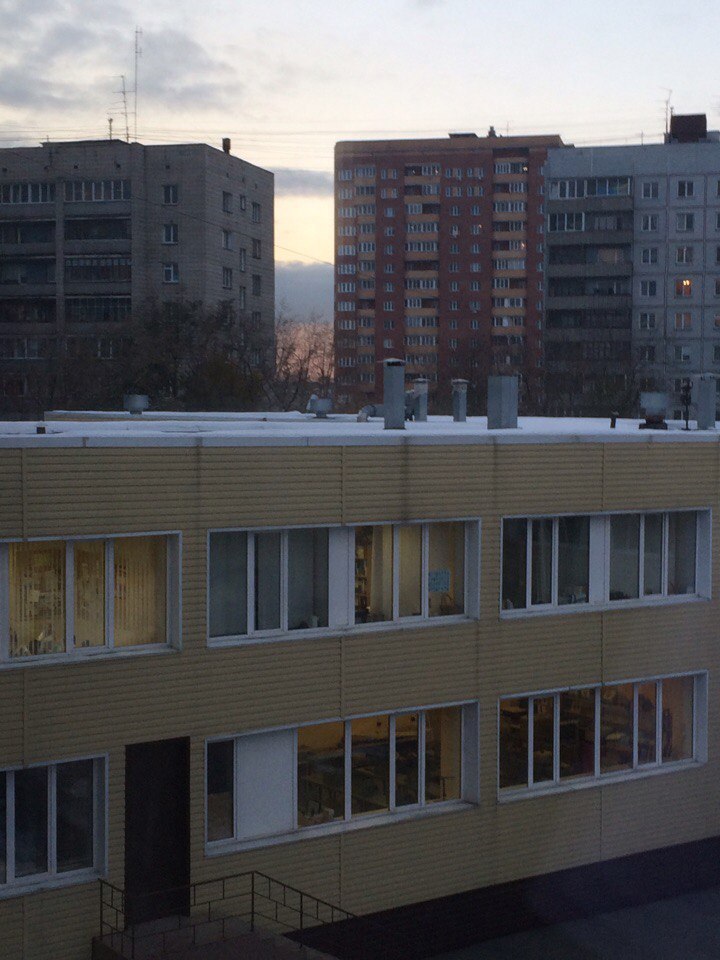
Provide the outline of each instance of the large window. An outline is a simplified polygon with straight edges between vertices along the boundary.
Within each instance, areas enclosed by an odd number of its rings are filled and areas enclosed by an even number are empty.
[[[647,772],[666,765],[702,760],[704,752],[704,713],[698,706],[705,701],[706,677],[697,675],[629,682],[501,699],[499,706],[499,791],[518,791],[561,786],[579,780],[596,782],[610,775]]]
[[[412,617],[437,617],[465,613],[465,524],[460,522],[445,523],[361,526],[355,529],[355,623],[363,623],[396,620]]]
[[[472,585],[479,562],[476,523],[462,521],[368,526],[249,531],[212,531],[209,535],[209,578],[208,615],[210,640],[219,641],[280,632],[362,624],[465,615],[466,609],[466,566],[472,570],[467,582]],[[478,586],[472,592],[474,610]]]
[[[0,772],[0,892],[11,885],[39,884],[52,879],[101,871],[104,857],[104,762],[99,759],[83,759],[70,762]]]
[[[371,820],[373,816],[417,812],[444,802],[458,801],[477,802],[477,704],[471,704],[361,717],[208,742],[206,776],[208,842],[232,839],[242,841],[335,824]]]
[[[680,511],[665,513],[635,513],[593,516],[523,518],[503,520],[502,609],[506,611],[546,609],[581,604],[613,604],[618,601],[646,601],[652,598],[679,596],[709,596],[710,585],[706,570],[700,559],[709,556],[710,541],[709,514],[705,511]]]
[[[37,541],[0,544],[0,569],[5,571],[9,600],[6,619],[0,620],[0,647],[3,659],[14,659],[167,643],[174,630],[171,625],[176,589],[169,570],[177,568],[177,541],[164,536],[137,536],[109,539],[91,539],[71,541]]]

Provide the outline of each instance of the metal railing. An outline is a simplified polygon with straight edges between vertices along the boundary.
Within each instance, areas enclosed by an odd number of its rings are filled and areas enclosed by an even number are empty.
[[[380,960],[413,956],[415,952],[392,928],[359,916],[256,870],[212,880],[202,881],[185,886],[130,897],[125,891],[105,880],[99,880],[100,904],[100,933],[94,942],[98,945],[97,956],[116,954],[129,960],[141,960],[145,957],[171,956],[174,952],[202,944],[216,943],[257,931],[278,934],[293,934],[284,941],[301,952],[308,943],[318,950],[338,951],[341,957]]]

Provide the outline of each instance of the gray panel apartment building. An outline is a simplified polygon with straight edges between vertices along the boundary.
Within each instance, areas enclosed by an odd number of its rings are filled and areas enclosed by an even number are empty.
[[[29,414],[53,359],[81,342],[91,355],[111,360],[130,318],[152,302],[201,302],[209,308],[227,300],[256,329],[271,339],[274,325],[273,174],[231,155],[229,151],[198,144],[151,146],[117,140],[45,143],[37,147],[0,149],[0,406],[6,414]]]
[[[705,133],[701,122],[699,134],[690,135],[692,142],[679,142],[672,134],[664,144],[615,147],[550,149],[545,169],[547,222],[545,269],[547,289],[544,341],[549,404],[578,410],[594,400],[593,385],[600,378],[620,383],[625,377],[641,387],[669,392],[671,412],[680,413],[679,393],[682,379],[704,373],[720,374],[720,137]],[[690,118],[676,118],[685,139],[682,121]]]

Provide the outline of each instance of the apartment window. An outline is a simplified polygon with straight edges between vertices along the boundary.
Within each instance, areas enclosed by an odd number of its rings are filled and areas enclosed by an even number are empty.
[[[109,281],[122,282],[130,281],[132,269],[131,256],[69,256],[64,259],[65,278],[66,282],[88,282],[92,283]]]
[[[659,195],[659,186],[658,181],[645,181],[642,185],[642,199],[657,199]]]
[[[681,246],[676,249],[676,263],[681,264],[691,264],[693,261],[694,248],[691,246]]]
[[[79,202],[106,202],[131,199],[131,185],[129,180],[105,180],[99,181],[81,180],[79,181],[65,181],[65,199],[66,203]],[[52,197],[48,196],[40,198],[44,200],[54,199],[54,184],[52,190]]]
[[[0,638],[0,658],[12,659],[168,643],[171,631],[169,624],[174,607],[176,590],[173,584],[177,566],[177,542],[165,536],[139,536],[108,539],[18,542],[0,545],[0,562],[7,571],[8,619]]]
[[[692,296],[692,280],[689,278],[679,278],[675,280],[675,296],[681,298],[688,298]]]
[[[641,232],[656,232],[658,229],[658,214],[644,214],[641,218]]]
[[[678,232],[690,232],[694,230],[694,213],[678,213],[676,216],[676,228]]]
[[[720,345],[715,344],[713,348],[713,362],[716,364],[720,363]]]
[[[179,235],[177,223],[168,223],[163,225],[162,239],[162,243],[166,245],[174,245],[178,243]]]
[[[363,623],[398,620],[409,617],[434,617],[461,614],[465,612],[465,523],[450,523],[365,526],[355,528],[355,623]]]
[[[647,247],[642,249],[641,260],[643,264],[658,264],[658,247]]]
[[[345,822],[356,821],[371,825],[375,816],[416,815],[441,803],[478,802],[478,767],[477,704],[463,704],[357,717],[208,742],[206,764],[207,842],[244,841],[305,831],[311,836],[319,831],[343,829]]]
[[[643,330],[651,330],[656,328],[656,314],[652,312],[641,312],[639,316],[639,328]]]
[[[163,203],[167,205],[176,205],[179,201],[179,188],[177,184],[167,184],[163,186]]]
[[[674,326],[676,331],[686,331],[692,329],[692,320],[690,312],[676,312],[674,318]]]
[[[98,757],[62,763],[0,771],[0,892],[27,884],[35,887],[66,878],[86,879],[103,870],[104,850],[104,761]]]
[[[246,303],[247,291],[245,286],[239,286],[238,291],[238,305],[240,310],[243,311],[246,309]]]
[[[691,361],[690,346],[675,346],[674,351],[674,356],[675,362],[685,364]]]
[[[231,290],[233,283],[232,268],[226,267],[222,267],[222,285],[223,289],[227,290]]]
[[[55,201],[55,185],[51,183],[35,183],[21,182],[0,184],[0,204],[50,203]]]
[[[605,779],[632,776],[704,760],[706,751],[706,676],[701,674],[632,681],[558,691],[543,691],[527,696],[502,698],[499,703],[499,790],[501,794],[548,790],[584,782],[588,785],[600,783]]]
[[[238,199],[239,199],[239,207],[242,212],[246,212],[247,203],[247,199],[245,195],[241,194]]]
[[[656,597],[709,595],[709,585],[703,563],[709,556],[709,518],[706,512],[683,511],[677,512],[591,516],[505,519],[503,523],[502,610],[550,608],[579,604],[603,604],[620,600],[640,600]]]
[[[678,198],[690,198],[694,196],[694,181],[690,180],[679,180],[677,186],[677,194]]]
[[[233,197],[232,193],[223,190],[222,195],[222,211],[226,213],[233,213]]]
[[[257,202],[252,202],[251,213],[251,221],[254,223],[261,223],[262,211],[261,204]]]
[[[640,355],[641,360],[648,363],[654,363],[656,358],[656,352],[655,347],[651,345],[648,345],[641,348]]]
[[[657,282],[654,280],[640,280],[640,295],[644,297],[653,297],[657,295]]]
[[[238,269],[242,272],[246,272],[246,267],[247,253],[246,248],[239,248],[238,255],[239,253],[238,262]]]
[[[222,248],[226,250],[233,250],[234,245],[233,240],[233,232],[229,230],[222,229],[221,234],[222,244]]]
[[[262,296],[262,277],[259,275],[252,275],[251,282],[251,291],[253,296]]]
[[[177,263],[163,263],[163,282],[170,284],[179,283],[179,272]]]

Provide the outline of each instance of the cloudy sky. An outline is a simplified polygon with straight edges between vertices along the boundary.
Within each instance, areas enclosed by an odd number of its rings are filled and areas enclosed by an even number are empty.
[[[333,255],[331,175],[335,140],[395,136],[445,136],[449,130],[486,130],[489,124],[512,133],[558,132],[570,143],[629,142],[661,136],[667,87],[677,112],[707,111],[711,127],[720,127],[720,84],[715,69],[720,16],[718,0],[604,0],[518,0],[504,4],[477,0],[157,0],[0,0],[0,142],[10,144],[105,135],[108,115],[114,116],[116,133],[123,133],[124,121],[119,92],[124,73],[132,112],[134,29],[142,28],[137,138],[149,142],[205,141],[218,146],[222,136],[232,137],[234,153],[277,172],[277,261],[295,264],[279,277],[281,293],[296,289],[305,263],[303,306],[327,310],[331,295],[325,287]]]

